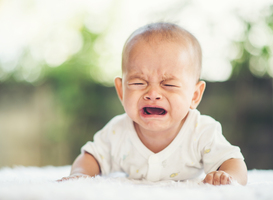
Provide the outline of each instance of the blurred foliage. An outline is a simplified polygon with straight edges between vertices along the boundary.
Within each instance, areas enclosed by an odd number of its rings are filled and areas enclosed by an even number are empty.
[[[53,68],[46,67],[44,75],[41,81],[45,82],[42,84],[48,84],[52,87],[52,91],[54,92],[57,104],[61,107],[63,111],[68,116],[68,123],[66,130],[67,131],[65,140],[69,142],[71,149],[71,158],[75,158],[75,156],[79,154],[80,147],[88,141],[93,139],[93,134],[103,127],[114,115],[124,112],[123,110],[117,97],[116,98],[116,93],[113,87],[106,87],[93,81],[91,78],[90,73],[96,73],[96,65],[98,56],[94,50],[93,45],[98,35],[90,33],[87,29],[83,28],[82,34],[84,41],[84,45],[82,49],[70,59],[59,67]],[[56,132],[57,136],[60,133]]]
[[[48,125],[42,134],[42,154],[47,158],[46,154],[50,154],[50,148],[52,148],[52,144],[56,145],[60,145],[64,143],[68,145],[70,154],[69,163],[64,163],[69,165],[80,152],[80,148],[88,141],[92,140],[94,134],[100,129],[115,115],[123,113],[123,109],[116,95],[114,87],[106,87],[92,80],[91,73],[97,74],[96,70],[98,56],[93,47],[95,42],[99,35],[92,33],[83,26],[81,32],[84,42],[82,49],[61,65],[57,67],[51,67],[43,64],[40,79],[33,83],[29,83],[24,81],[18,81],[18,73],[20,73],[20,69],[16,71],[0,85],[11,90],[15,86],[25,93],[33,93],[34,88],[40,88],[48,87],[53,93],[53,99],[56,105],[56,114],[61,113],[62,119],[48,122]],[[48,164],[45,160],[42,164]],[[56,156],[53,152],[51,156]]]
[[[231,79],[232,80],[244,78],[249,79],[254,76],[258,77],[267,78],[273,78],[273,64],[268,61],[273,58],[273,46],[272,42],[273,34],[273,5],[265,9],[265,13],[269,13],[257,21],[252,21],[245,19],[241,18],[241,19],[247,27],[244,33],[244,40],[239,42],[234,42],[235,46],[239,49],[240,56],[236,59],[231,61],[233,67],[233,71]],[[255,45],[250,41],[252,28],[260,23],[264,23],[271,37],[267,44],[259,46]],[[261,40],[264,38],[259,38],[261,35],[257,35],[255,40]],[[262,30],[265,31],[267,30]]]

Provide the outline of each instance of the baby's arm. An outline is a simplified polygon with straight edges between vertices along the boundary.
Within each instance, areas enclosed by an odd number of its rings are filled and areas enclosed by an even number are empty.
[[[217,171],[214,171],[206,175],[205,179],[203,181],[204,183],[208,183],[214,185],[223,185],[230,184],[232,180],[235,180],[242,185],[246,185],[247,181],[247,168],[245,162],[241,159],[230,159],[223,162],[223,163]]]
[[[73,179],[81,177],[92,177],[100,174],[100,168],[98,163],[94,157],[90,154],[86,152],[84,152],[77,157],[72,165],[70,176],[62,178],[63,179],[57,181],[62,181],[66,180]]]

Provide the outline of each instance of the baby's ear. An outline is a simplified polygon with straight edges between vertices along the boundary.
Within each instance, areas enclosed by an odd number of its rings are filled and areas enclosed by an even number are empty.
[[[193,109],[197,108],[197,107],[201,101],[206,85],[207,84],[203,81],[199,81],[196,85],[195,87],[195,91],[193,97],[190,108]]]
[[[122,102],[123,98],[123,94],[122,83],[122,78],[118,77],[116,77],[115,80],[115,86],[117,94],[121,102]]]

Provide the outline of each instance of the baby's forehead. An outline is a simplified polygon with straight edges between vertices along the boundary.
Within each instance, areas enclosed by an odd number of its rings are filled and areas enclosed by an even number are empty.
[[[135,71],[135,66],[131,63],[135,63],[138,59],[141,54],[144,58],[147,58],[143,60],[149,62],[154,62],[149,56],[146,51],[148,49],[153,49],[150,51],[154,52],[158,52],[155,54],[160,54],[159,61],[161,57],[170,62],[184,58],[189,63],[193,63],[194,58],[193,53],[192,47],[185,40],[181,40],[176,38],[171,40],[167,39],[169,40],[162,39],[160,35],[158,39],[155,35],[152,39],[149,39],[141,37],[136,37],[134,38],[128,43],[126,48],[123,53],[123,58],[122,62],[123,66],[123,72],[128,70],[133,71]],[[172,52],[171,55],[167,52]],[[166,66],[167,69],[170,66]]]
[[[189,56],[189,59],[192,59],[192,66],[198,77],[200,76],[202,64],[202,53],[200,45],[196,38],[190,33],[184,29],[174,24],[166,23],[154,23],[156,24],[151,24],[140,28],[134,32],[127,40],[124,46],[122,56],[122,72],[124,73],[126,70],[130,55],[133,54],[131,50],[135,50],[134,47],[144,45],[150,45],[150,46],[154,45],[171,43],[175,43],[184,47],[184,50],[186,50]]]
[[[184,74],[190,76],[195,73],[194,67],[192,67],[191,61],[184,62],[183,58],[181,62],[176,60],[176,56],[168,56],[162,60],[160,56],[158,57],[154,57],[144,53],[139,57],[131,58],[135,56],[129,56],[129,57],[124,66],[125,70],[123,72],[124,77],[128,80],[137,78],[145,80],[161,80],[159,81],[168,80],[177,80]],[[158,52],[155,53],[151,55],[156,55]]]
[[[175,37],[166,37],[161,35],[163,34],[156,33],[152,33],[154,34],[146,35],[137,35],[126,42],[123,52],[123,60],[128,58],[137,51],[141,52],[143,50],[148,47],[153,48],[158,48],[160,45],[163,49],[167,46],[174,50],[179,48],[181,50],[185,51],[189,53],[193,51],[192,45],[187,38],[183,37],[173,36]]]
[[[127,59],[128,59],[129,55],[137,48],[134,47],[138,47],[138,50],[147,46],[151,46],[150,47],[162,45],[163,46],[171,43],[173,44],[177,44],[172,46],[172,49],[179,47],[181,49],[182,47],[184,51],[186,51],[194,57],[196,52],[195,51],[195,45],[192,38],[188,35],[180,31],[158,32],[156,31],[152,32],[151,31],[147,33],[146,32],[138,34],[132,35],[126,42],[124,46],[122,58],[123,61]]]

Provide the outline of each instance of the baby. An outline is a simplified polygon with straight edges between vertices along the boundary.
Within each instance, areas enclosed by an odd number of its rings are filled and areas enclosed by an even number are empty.
[[[93,142],[89,142],[82,147],[82,152],[73,163],[70,176],[60,180],[66,180],[86,176],[105,175],[112,172],[121,171],[126,173],[130,179],[144,179],[149,181],[172,180],[185,180],[199,178],[202,173],[207,173],[202,182],[215,185],[231,184],[232,179],[245,186],[247,180],[247,169],[242,155],[239,148],[230,144],[222,134],[220,123],[208,116],[201,115],[196,108],[200,102],[205,88],[205,82],[200,80],[202,56],[200,45],[195,37],[187,31],[177,25],[169,23],[155,23],[139,28],[129,37],[124,46],[122,61],[122,78],[115,78],[115,87],[119,98],[125,110],[125,114],[114,117],[104,128],[95,134]]]

